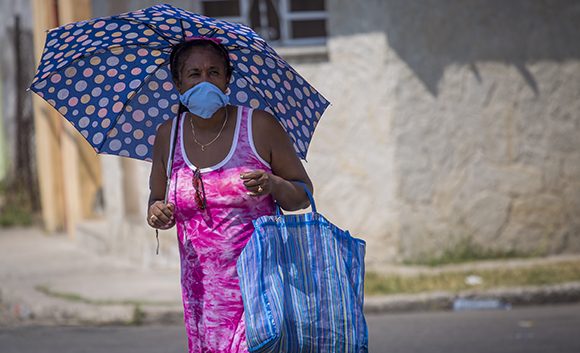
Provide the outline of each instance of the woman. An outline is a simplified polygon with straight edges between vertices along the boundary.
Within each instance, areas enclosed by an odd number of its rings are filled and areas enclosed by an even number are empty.
[[[177,119],[165,123],[158,130],[155,141],[151,174],[148,225],[158,229],[167,229],[177,225],[181,264],[181,277],[185,324],[188,337],[189,352],[247,352],[242,300],[236,270],[236,261],[253,231],[252,219],[275,213],[275,202],[286,210],[295,210],[307,207],[309,202],[300,182],[305,183],[312,191],[312,185],[286,133],[272,115],[263,111],[229,105],[226,93],[232,70],[226,49],[215,40],[195,38],[184,42],[175,47],[170,58],[172,77],[183,105]],[[168,203],[164,203],[166,188],[167,170],[171,170]],[[174,152],[172,166],[168,165],[172,147]],[[171,138],[176,133],[175,143]]]

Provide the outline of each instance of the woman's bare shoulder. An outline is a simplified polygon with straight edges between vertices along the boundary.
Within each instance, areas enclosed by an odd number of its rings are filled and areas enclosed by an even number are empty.
[[[166,146],[168,146],[170,139],[171,132],[173,123],[173,120],[167,120],[161,124],[157,130],[155,137],[155,142],[154,144],[165,149]]]
[[[275,117],[270,113],[266,111],[262,110],[254,110],[252,115],[253,125],[257,132],[263,132],[268,133],[266,132],[284,131],[281,125]]]
[[[160,125],[156,133],[156,138],[160,137],[164,138],[168,138],[170,135],[173,123],[172,119],[164,122]]]

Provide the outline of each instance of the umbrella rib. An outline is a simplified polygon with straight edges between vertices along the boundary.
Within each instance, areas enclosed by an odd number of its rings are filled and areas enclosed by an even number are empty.
[[[146,77],[140,85],[134,90],[134,94],[127,98],[127,100],[123,103],[123,107],[117,116],[116,116],[114,124],[111,124],[112,128],[105,133],[105,137],[101,143],[98,148],[100,150],[107,140],[110,131],[113,129],[122,114],[123,115],[125,112],[125,108],[129,103],[137,94],[144,85],[150,81],[152,77],[154,77],[156,72],[163,66],[167,64],[167,60],[165,62],[159,65],[158,66],[150,75]]]
[[[154,27],[150,24],[145,22],[134,19],[128,18],[116,17],[117,19],[128,22],[133,23],[142,24],[150,29],[160,36],[162,38],[171,45],[175,45],[168,39],[170,37],[167,37],[160,32]]]
[[[182,33],[182,37],[185,41],[186,36],[185,33],[185,29],[183,25],[184,20],[181,18],[180,17],[179,22],[181,29]]]
[[[214,36],[217,32],[218,28],[216,27],[217,28],[213,28],[210,32],[206,34],[206,37],[210,38]]]

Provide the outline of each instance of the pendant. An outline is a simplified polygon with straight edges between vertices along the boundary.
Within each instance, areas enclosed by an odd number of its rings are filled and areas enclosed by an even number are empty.
[[[206,151],[205,150],[205,146],[202,145],[201,148],[202,152]]]

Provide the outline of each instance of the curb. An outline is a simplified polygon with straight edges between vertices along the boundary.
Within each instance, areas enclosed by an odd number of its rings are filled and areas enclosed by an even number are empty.
[[[163,306],[147,305],[138,306],[130,305],[103,305],[71,303],[65,300],[51,300],[51,304],[41,306],[29,305],[20,301],[9,300],[0,303],[0,327],[31,325],[126,325],[130,326],[179,324],[183,323],[183,311],[180,305]],[[406,295],[402,294],[378,297],[369,297],[364,301],[364,314],[373,315],[395,313],[423,312],[434,311],[448,311],[453,310],[454,302],[459,299],[484,300],[497,300],[503,304],[499,309],[506,309],[525,306],[580,302],[580,282],[569,282],[556,285],[527,287],[499,288],[482,291],[471,290],[457,293],[445,292],[437,292]]]
[[[482,291],[473,290],[456,293],[448,292],[438,292],[404,295],[396,295],[377,297],[370,297],[365,300],[364,309],[365,314],[376,314],[427,311],[437,311],[452,310],[454,302],[458,299],[487,300],[496,300],[504,304],[506,308],[513,307],[580,302],[580,282],[570,282],[555,285],[503,288],[499,288]]]

